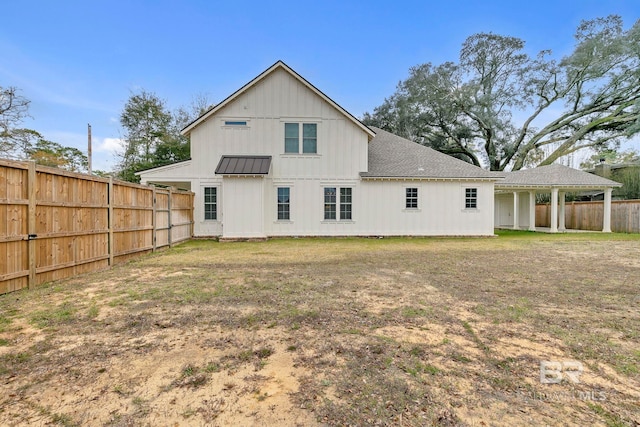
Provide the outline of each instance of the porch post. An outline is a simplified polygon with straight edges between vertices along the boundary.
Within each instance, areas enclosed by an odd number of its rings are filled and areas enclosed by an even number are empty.
[[[518,207],[519,201],[518,192],[514,190],[513,195],[513,229],[516,230],[519,228],[519,214]]]
[[[611,208],[612,188],[606,188],[604,194],[604,202],[603,223],[603,227],[602,232],[611,232]]]
[[[565,192],[559,192],[559,221],[558,230],[560,231],[564,231],[566,230],[565,225]]]
[[[551,201],[550,224],[550,232],[554,233],[558,232],[558,188],[553,188],[551,192]]]
[[[535,191],[529,191],[529,231],[534,231],[536,230],[535,226],[536,218],[536,204]]]

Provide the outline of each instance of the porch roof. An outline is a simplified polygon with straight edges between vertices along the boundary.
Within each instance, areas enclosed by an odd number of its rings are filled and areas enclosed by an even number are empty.
[[[215,171],[215,174],[220,175],[242,175],[246,176],[265,175],[269,173],[272,156],[222,156]]]
[[[596,175],[561,165],[555,164],[512,172],[508,172],[503,180],[496,182],[495,187],[496,191],[504,190],[531,189],[529,190],[558,188],[561,189],[570,189],[581,190],[600,189],[616,187],[620,187],[622,184]]]

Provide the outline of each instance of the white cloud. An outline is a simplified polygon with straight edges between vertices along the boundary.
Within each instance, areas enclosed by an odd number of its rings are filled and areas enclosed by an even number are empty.
[[[120,138],[103,138],[101,141],[94,145],[94,151],[99,152],[108,152],[114,154],[118,154],[122,152],[124,148],[124,140]]]
[[[92,166],[93,170],[112,171],[116,166],[120,156],[124,150],[124,141],[119,138],[108,138],[93,137],[92,158]]]
[[[93,134],[92,141],[92,169],[99,170],[109,171],[113,169],[118,162],[118,158],[124,149],[124,140],[117,138],[101,137]],[[62,145],[74,147],[80,149],[83,153],[87,153],[87,134],[61,131],[47,131],[42,133],[47,138]]]

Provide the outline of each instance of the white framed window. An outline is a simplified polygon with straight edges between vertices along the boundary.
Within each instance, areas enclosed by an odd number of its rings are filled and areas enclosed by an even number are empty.
[[[217,220],[217,187],[204,187],[204,220]]]
[[[409,188],[405,188],[405,208],[408,209],[418,209],[418,188],[412,187],[407,187]]]
[[[353,203],[352,198],[352,187],[324,187],[324,220],[331,220],[352,221],[352,207]]]
[[[348,188],[340,188],[340,220],[352,220],[352,188],[346,187]]]
[[[277,187],[277,219],[280,221],[286,221],[290,220],[290,187]]]
[[[249,121],[248,119],[240,118],[226,118],[221,120],[221,123],[224,128],[228,128],[245,129],[249,127]]]
[[[477,188],[465,188],[465,209],[477,209],[478,192]]]
[[[286,122],[284,124],[285,128],[284,137],[284,150],[285,154],[317,154],[317,123],[308,123]]]
[[[324,220],[335,220],[337,211],[336,207],[337,203],[336,192],[336,187],[324,187]]]
[[[313,123],[303,123],[303,142],[302,147],[303,153],[308,154],[317,154],[317,124]]]

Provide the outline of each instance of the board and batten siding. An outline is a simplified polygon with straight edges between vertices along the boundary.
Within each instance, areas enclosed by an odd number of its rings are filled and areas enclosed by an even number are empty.
[[[493,235],[493,217],[494,213],[493,196],[494,187],[492,182],[477,181],[378,180],[349,181],[309,180],[273,180],[265,189],[265,234],[272,236],[300,236],[313,235],[364,236],[368,235],[383,236],[409,235],[418,236],[462,235]],[[324,220],[324,187],[352,187],[352,221]],[[290,187],[291,217],[289,221],[277,221],[277,187]],[[478,188],[478,209],[465,209],[465,188]],[[406,188],[418,188],[418,209],[406,209]]]
[[[308,236],[359,235],[358,207],[357,206],[359,181],[355,179],[347,180],[313,179],[276,179],[268,180],[265,190],[265,232],[271,236]],[[337,188],[351,188],[353,200],[352,211],[354,215],[351,221],[324,220],[324,191],[326,187]],[[281,221],[277,219],[277,187],[288,187],[290,191],[290,220]]]
[[[165,167],[141,173],[142,182],[188,182],[195,195],[194,218],[194,235],[227,237],[389,235],[493,235],[493,182],[481,181],[466,182],[455,180],[361,180],[360,173],[368,171],[368,147],[370,135],[354,121],[283,68],[277,68],[249,86],[209,117],[190,130],[191,160],[179,165]],[[232,177],[215,175],[215,169],[223,155],[267,155],[272,157],[270,174],[260,177]],[[285,124],[289,122],[317,124],[317,154],[284,153]],[[324,220],[324,187],[352,188],[352,221]],[[290,221],[277,220],[277,187],[290,187]],[[206,187],[217,187],[217,220],[204,220],[204,191]],[[419,187],[420,209],[405,210],[405,187]],[[464,191],[466,187],[478,188],[478,209],[464,209]],[[227,125],[225,121],[247,123]]]
[[[230,238],[261,238],[266,237],[264,230],[264,179],[261,177],[225,177],[223,180],[223,186],[224,190],[221,199],[222,203],[218,210],[218,216],[222,211],[222,236]]]
[[[343,114],[321,98],[284,70],[276,70],[234,100],[191,132],[192,160],[194,169],[202,174],[200,178],[212,176],[221,155],[272,155],[271,176],[284,178],[288,177],[326,179],[358,179],[359,173],[367,170],[367,152],[368,136]],[[285,122],[317,123],[317,154],[284,154],[284,126]],[[247,126],[225,126],[225,120],[247,121]]]
[[[191,160],[183,166],[142,175],[143,182],[153,181],[154,176],[189,181],[195,194],[194,219],[194,235],[199,236],[251,237],[269,235],[330,235],[343,228],[341,224],[321,224],[323,213],[322,182],[350,182],[353,186],[359,179],[359,175],[368,169],[368,136],[349,119],[284,70],[276,70],[234,100],[191,132]],[[269,177],[248,179],[216,176],[215,169],[222,155],[271,155],[272,159]],[[284,152],[284,126],[286,122],[317,123],[317,154],[293,154]],[[276,221],[276,188],[272,181],[295,183],[291,188],[292,198],[308,200],[304,208],[307,213],[286,224]],[[218,220],[204,220],[204,187],[216,187],[218,194]],[[260,231],[254,223],[258,220],[253,208],[258,200],[265,200],[260,210],[263,224]],[[257,199],[257,188],[249,189],[247,182],[261,181],[262,197]],[[251,190],[250,204],[238,204],[236,198],[244,199],[243,190]],[[226,126],[224,121],[247,121],[247,126]],[[243,231],[239,229],[242,220],[248,220]],[[292,215],[296,215],[298,207],[292,204]]]
[[[359,207],[362,211],[363,222],[361,234],[366,235],[488,235],[494,235],[493,223],[494,211],[493,197],[494,189],[494,182],[480,181],[466,181],[396,180],[386,181],[366,180],[362,182]],[[418,188],[418,209],[406,209],[406,188]],[[477,209],[465,209],[465,192],[467,188],[477,188]]]

